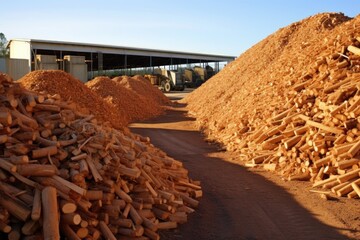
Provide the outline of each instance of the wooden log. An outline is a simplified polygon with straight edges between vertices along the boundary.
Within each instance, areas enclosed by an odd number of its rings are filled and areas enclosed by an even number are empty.
[[[174,222],[169,221],[165,222],[159,222],[157,225],[158,229],[173,229],[177,228],[177,222]]]
[[[87,176],[89,173],[89,168],[87,163],[85,159],[83,159],[79,161],[79,171],[83,176]]]
[[[42,199],[43,221],[43,229],[44,239],[49,239],[58,240],[60,239],[59,226],[58,205],[57,202],[57,192],[55,188],[53,187],[45,187],[42,191]]]
[[[190,205],[190,207],[196,208],[199,204],[199,201],[196,200],[188,196],[184,193],[179,192],[180,197],[184,200],[183,201]]]
[[[16,165],[14,165],[9,161],[6,160],[2,158],[0,158],[0,168],[1,168],[9,172],[16,172],[17,170],[17,169]]]
[[[150,181],[146,181],[145,184],[147,188],[150,192],[152,195],[152,196],[156,198],[158,195],[158,193],[157,193],[149,182]],[[186,184],[185,182],[179,181],[177,182],[180,184]],[[188,184],[187,186],[189,186]]]
[[[290,150],[291,148],[292,147],[301,140],[302,136],[300,135],[296,135],[298,136],[294,136],[289,139],[285,141],[284,140],[284,145],[287,150]]]
[[[52,165],[32,164],[25,164],[20,165],[17,165],[16,167],[19,174],[26,177],[32,176],[49,177],[56,175],[58,172],[56,166]]]
[[[68,224],[62,223],[60,224],[62,233],[63,234],[70,240],[81,240],[81,239],[73,230]]]
[[[318,168],[319,168],[331,162],[332,158],[332,156],[328,156],[326,157],[325,157],[314,162],[314,166]]]
[[[31,215],[31,219],[34,221],[38,221],[40,219],[41,215],[41,202],[42,204],[41,197],[41,192],[40,190],[36,188],[34,191],[35,191],[33,203]]]
[[[36,104],[34,107],[34,109],[39,110],[45,111],[56,112],[60,112],[61,110],[61,108],[60,107],[56,105],[46,104]]]
[[[352,45],[348,46],[348,48],[347,48],[349,52],[351,52],[355,54],[356,55],[360,55],[360,49],[354,46],[350,46]]]
[[[254,164],[258,164],[262,163],[265,159],[273,154],[274,153],[266,153],[268,154],[263,154],[255,157],[250,161]]]
[[[41,135],[36,135],[36,141],[40,144],[44,146],[53,146],[60,147],[60,143],[57,141],[53,141],[40,136]]]
[[[33,204],[34,199],[32,195],[28,194],[27,192],[12,185],[2,181],[0,181],[0,190],[12,196],[16,196],[17,197],[23,202],[29,206]],[[7,181],[7,178],[6,179]]]
[[[109,228],[104,221],[100,221],[99,224],[101,232],[105,238],[105,239],[110,240],[116,240],[116,238]]]
[[[338,179],[334,176],[332,176],[324,180],[318,181],[316,181],[313,185],[313,187],[316,187],[321,186],[328,183],[332,182],[336,182],[337,180]]]
[[[21,131],[23,132],[18,132],[12,135],[12,136],[20,141],[34,141],[36,139],[37,133],[38,132],[32,131],[27,132],[25,131]]]
[[[40,148],[32,150],[32,158],[38,158],[50,156],[57,154],[58,150],[59,149],[55,146],[47,146],[49,147],[41,148]]]
[[[124,210],[123,211],[122,216],[125,218],[127,218],[130,211],[132,205],[129,203],[127,203]]]
[[[86,189],[80,187],[75,184],[64,179],[56,175],[55,175],[51,177],[53,179],[67,187],[77,193],[81,195],[81,196],[85,196],[86,194]]]
[[[342,129],[334,127],[330,127],[325,125],[311,120],[307,120],[306,123],[306,124],[323,130],[327,132],[338,134],[342,134],[344,131]]]
[[[143,221],[141,217],[133,206],[131,206],[130,209],[130,216],[133,221],[136,225],[138,225],[142,224]]]
[[[23,234],[28,236],[32,235],[36,233],[40,227],[39,221],[29,220],[22,226],[21,231]]]
[[[35,182],[15,172],[10,172],[11,174],[12,175],[21,182],[25,184],[34,188],[41,188],[41,186],[40,186]]]
[[[11,156],[10,156],[9,160],[12,164],[16,165],[21,164],[28,164],[29,162],[29,157],[27,155],[17,156],[13,155]]]
[[[132,228],[130,227],[134,224],[133,223],[131,219],[124,219],[121,218],[117,219],[113,221],[112,220],[112,224],[117,225],[117,226],[127,228]]]
[[[27,125],[31,128],[33,129],[37,129],[39,125],[38,124],[34,119],[27,116],[21,113],[15,109],[11,110],[10,111],[11,115],[16,119],[17,118],[21,120],[21,122]]]
[[[349,168],[354,165],[358,164],[360,161],[360,159],[358,159],[352,158],[354,159],[344,160],[337,162],[336,166],[340,169],[342,170],[345,169]]]
[[[103,191],[101,190],[87,190],[86,193],[85,197],[90,201],[100,200],[103,199]]]
[[[68,225],[78,225],[80,224],[82,219],[80,215],[76,213],[72,212],[73,213],[67,213],[61,214],[61,222]]]
[[[350,158],[354,157],[360,149],[360,140],[356,142],[349,150],[347,154]]]
[[[125,166],[121,165],[120,164],[119,169],[120,174],[122,174],[130,177],[137,178],[140,176],[141,172],[138,168],[134,167],[135,168],[129,168]]]
[[[343,183],[354,178],[358,177],[360,172],[360,168],[358,169],[356,169],[351,171],[347,173],[337,177],[337,181],[340,183]]]
[[[71,157],[71,160],[76,161],[83,159],[86,159],[88,157],[87,154],[88,153],[84,153]]]
[[[14,201],[5,196],[4,196],[0,198],[0,205],[4,207],[11,215],[24,222],[29,218],[31,214],[31,210],[27,208],[27,207],[20,204],[16,201]]]
[[[119,184],[116,184],[115,187],[115,193],[122,199],[126,202],[130,203],[133,202],[132,198],[126,193],[121,189]]]
[[[155,232],[147,228],[145,228],[144,231],[144,235],[148,237],[152,240],[159,240],[160,238],[160,236]]]
[[[143,222],[142,225],[147,228],[155,232],[158,230],[157,224],[156,224],[152,221],[144,217],[142,217]]]
[[[353,189],[358,196],[359,198],[360,196],[360,189],[359,185],[360,185],[358,182],[353,182],[351,185]]]
[[[95,181],[95,182],[99,182],[103,180],[102,176],[100,174],[95,166],[93,159],[89,157],[87,157],[86,160],[87,163],[93,177]]]
[[[339,197],[342,196],[343,196],[349,193],[353,190],[352,183],[357,184],[355,185],[360,184],[360,179],[356,180],[347,184],[341,188],[336,191],[336,193]]]
[[[76,226],[74,227],[76,230],[76,235],[81,239],[83,239],[88,236],[89,232],[90,231],[86,228],[84,228]]]
[[[60,202],[59,206],[61,211],[66,214],[73,213],[77,210],[77,205],[75,203],[67,201],[68,200],[60,200]]]

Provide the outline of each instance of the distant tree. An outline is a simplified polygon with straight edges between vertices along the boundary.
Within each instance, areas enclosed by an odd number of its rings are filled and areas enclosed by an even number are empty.
[[[8,49],[6,48],[7,42],[7,40],[4,34],[0,32],[0,57],[3,57],[8,55]]]

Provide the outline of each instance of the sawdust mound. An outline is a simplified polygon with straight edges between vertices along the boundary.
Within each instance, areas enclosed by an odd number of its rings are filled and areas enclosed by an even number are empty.
[[[156,103],[161,105],[168,104],[170,103],[169,99],[158,89],[158,87],[152,85],[149,80],[140,75],[136,75],[136,76],[130,78],[128,77],[124,78],[120,81],[120,85],[121,84],[137,93],[142,96],[145,96],[148,100]],[[118,79],[114,78],[113,80],[119,82]]]
[[[79,110],[84,113],[88,113],[89,112],[95,116],[97,120],[104,122],[110,122],[113,127],[117,128],[121,128],[125,126],[127,122],[125,117],[117,112],[113,105],[108,104],[95,93],[85,86],[80,80],[76,79],[66,72],[58,70],[40,70],[31,72],[19,79],[19,83],[26,88],[38,92],[45,92],[52,95],[59,94],[63,100],[71,100],[79,106],[77,110]]]
[[[359,33],[359,16],[353,20],[339,13],[326,13],[313,16],[280,29],[252,47],[227,66],[220,72],[183,100],[187,104],[192,114],[196,115],[199,125],[207,134],[210,139],[221,142],[231,150],[241,149],[242,129],[247,126],[250,132],[263,124],[267,118],[285,109],[286,99],[286,94],[293,85],[306,79],[310,70],[319,57],[327,53],[341,52],[343,47],[351,43],[351,37]]]
[[[131,77],[127,76],[120,76],[112,79],[113,82],[117,84],[118,87],[126,89],[128,93],[133,95],[135,97],[130,101],[121,96],[117,96],[124,99],[122,101],[130,102],[126,106],[130,112],[135,112],[135,114],[130,114],[131,121],[142,120],[156,116],[161,114],[165,111],[164,107],[171,102],[168,99],[159,89],[155,87],[146,79],[140,76]]]
[[[109,103],[123,115],[126,117],[128,123],[139,120],[143,120],[157,115],[161,113],[161,106],[152,102],[146,101],[145,97],[133,91],[114,81],[107,77],[98,77],[86,83],[86,86],[104,99]]]

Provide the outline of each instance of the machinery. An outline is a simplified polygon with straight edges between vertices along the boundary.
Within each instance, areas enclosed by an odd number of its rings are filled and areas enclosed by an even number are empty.
[[[185,89],[185,85],[184,80],[180,72],[171,70],[161,69],[159,68],[154,70],[154,74],[143,76],[146,78],[154,85],[158,86],[161,90],[165,92],[169,92],[175,90],[183,91]]]
[[[193,69],[189,68],[185,68],[184,72],[183,76],[186,87],[197,87],[201,86],[204,82],[211,78],[215,73],[212,67],[208,65],[204,68],[197,66],[196,65]]]

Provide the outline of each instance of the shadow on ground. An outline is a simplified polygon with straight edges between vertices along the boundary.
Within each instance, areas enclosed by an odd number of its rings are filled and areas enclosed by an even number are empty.
[[[250,172],[241,166],[227,162],[220,158],[207,157],[209,154],[217,151],[217,147],[206,143],[200,133],[194,129],[192,123],[194,119],[188,117],[182,108],[167,111],[167,114],[146,122],[129,125],[133,132],[150,137],[153,144],[168,153],[168,155],[183,162],[192,179],[200,180],[203,189],[204,195],[196,212],[190,215],[187,223],[174,230],[160,232],[162,239],[206,240],[219,239],[284,239],[288,240],[301,239],[349,239],[330,226],[326,225],[319,221],[307,210],[299,205],[287,191],[259,175]]]

